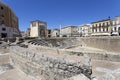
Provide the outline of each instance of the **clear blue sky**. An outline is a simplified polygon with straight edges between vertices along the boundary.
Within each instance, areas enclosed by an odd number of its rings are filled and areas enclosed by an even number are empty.
[[[79,25],[87,23],[90,23],[94,21],[108,18],[108,16],[111,16],[112,19],[115,16],[120,16],[120,0],[1,0],[11,7],[18,17],[19,19],[19,24],[20,30],[25,31],[30,25],[30,21],[38,19],[42,21],[46,21],[47,23],[47,27],[51,29],[55,28],[59,28],[60,23],[62,23],[62,26],[69,25]]]

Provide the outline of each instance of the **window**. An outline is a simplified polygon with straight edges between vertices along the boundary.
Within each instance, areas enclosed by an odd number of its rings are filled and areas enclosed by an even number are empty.
[[[108,27],[108,22],[106,23],[107,25]]]
[[[97,28],[97,23],[96,26]]]
[[[106,32],[108,32],[108,27],[106,27]]]
[[[1,10],[3,10],[4,9],[1,5]]]
[[[101,27],[99,27],[99,32],[101,32]]]
[[[51,36],[52,35],[48,35],[49,39]]]
[[[101,27],[101,23],[99,23],[100,28]]]
[[[1,33],[1,38],[6,38],[7,37],[7,33]]]
[[[105,26],[105,23],[103,23],[103,26]]]
[[[57,32],[56,35],[58,35]]]
[[[117,31],[116,28],[117,27],[114,27],[114,31]]]
[[[104,27],[103,29],[103,33],[105,31]]]
[[[96,31],[97,33],[97,29],[96,27]]]
[[[6,31],[6,28],[2,28],[2,31]]]

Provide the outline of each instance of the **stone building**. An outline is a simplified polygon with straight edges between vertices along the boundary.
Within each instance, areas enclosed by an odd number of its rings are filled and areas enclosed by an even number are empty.
[[[52,32],[52,37],[59,37],[60,35],[60,30],[58,29],[53,29]]]
[[[22,38],[26,37],[26,35],[24,31],[21,31],[20,33]]]
[[[19,37],[20,35],[19,27],[18,22],[18,18],[15,14],[10,7],[0,1],[0,38],[8,38]]]
[[[85,37],[90,36],[90,26],[92,25],[88,24],[83,24],[85,25],[80,25],[78,28],[79,35],[81,38],[81,36]]]
[[[47,29],[47,38],[48,38],[52,37],[52,33],[51,29]]]
[[[26,31],[26,37],[30,37],[30,29],[29,27]]]
[[[78,26],[66,26],[60,29],[61,30],[60,33],[61,31],[60,35],[63,37],[74,37],[78,36]]]
[[[118,16],[116,16],[112,21],[112,35],[117,35],[115,36],[119,35],[120,37],[120,17]]]
[[[112,33],[112,24],[110,19],[104,19],[106,20],[95,21],[97,22],[92,22],[92,31],[91,35],[94,36],[110,36]]]
[[[47,35],[47,23],[39,20],[34,20],[36,21],[31,21],[30,26],[30,37],[36,37],[45,38]]]

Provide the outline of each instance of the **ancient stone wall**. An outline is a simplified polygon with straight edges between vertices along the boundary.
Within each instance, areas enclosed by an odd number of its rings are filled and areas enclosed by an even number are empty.
[[[70,78],[71,77],[82,73],[83,74],[89,78],[90,78],[92,72],[91,71],[91,65],[87,65],[82,63],[81,62],[79,58],[80,57],[75,57],[75,59],[77,58],[78,60],[74,60],[74,56],[73,55],[73,59],[69,57],[68,58],[64,56],[59,56],[61,57],[57,56],[49,56],[41,52],[38,52],[34,50],[33,52],[32,49],[27,48],[23,48],[15,46],[10,48],[11,52],[11,57],[12,61],[17,68],[19,68],[27,74],[34,76],[37,78],[38,77],[42,77],[42,80],[62,80],[66,78]],[[50,54],[52,55],[52,53]]]
[[[28,41],[29,44],[40,46],[45,46],[55,48],[63,49],[72,47],[77,46],[83,45],[84,43],[80,40],[76,38],[52,38],[54,39],[50,38],[52,39],[36,39]]]
[[[116,36],[117,37],[110,36],[112,37],[107,36],[105,37],[88,37],[78,38],[83,41],[84,41],[84,42],[86,45],[87,46],[96,48],[103,49],[110,52],[120,52],[120,37]]]
[[[78,55],[78,56],[86,54],[92,59],[97,60],[103,60],[116,62],[120,62],[120,54],[113,53],[105,52],[85,52],[79,51],[81,52],[71,51],[66,52],[72,55]]]

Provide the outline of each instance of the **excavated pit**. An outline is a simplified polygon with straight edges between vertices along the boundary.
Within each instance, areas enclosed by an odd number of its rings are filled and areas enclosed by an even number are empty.
[[[79,80],[81,76],[81,79],[89,80],[90,78],[94,80],[119,80],[120,72],[120,57],[119,52],[113,52],[115,51],[110,52],[108,51],[97,47],[95,48],[88,46],[84,40],[80,38],[60,38],[58,39],[37,39],[21,41],[9,44],[10,45],[7,45],[7,49],[2,49],[5,48],[6,48],[6,46],[2,45],[1,49],[0,64],[1,68],[0,66],[1,73],[0,76],[0,80],[46,80]],[[18,77],[20,79],[14,78],[13,78],[14,75]],[[8,75],[10,75],[10,77],[4,77]],[[20,77],[23,76],[23,78]],[[68,68],[71,67],[70,69]],[[26,77],[29,76],[28,78]],[[73,68],[73,72],[72,70]],[[92,69],[92,73],[91,71]]]

